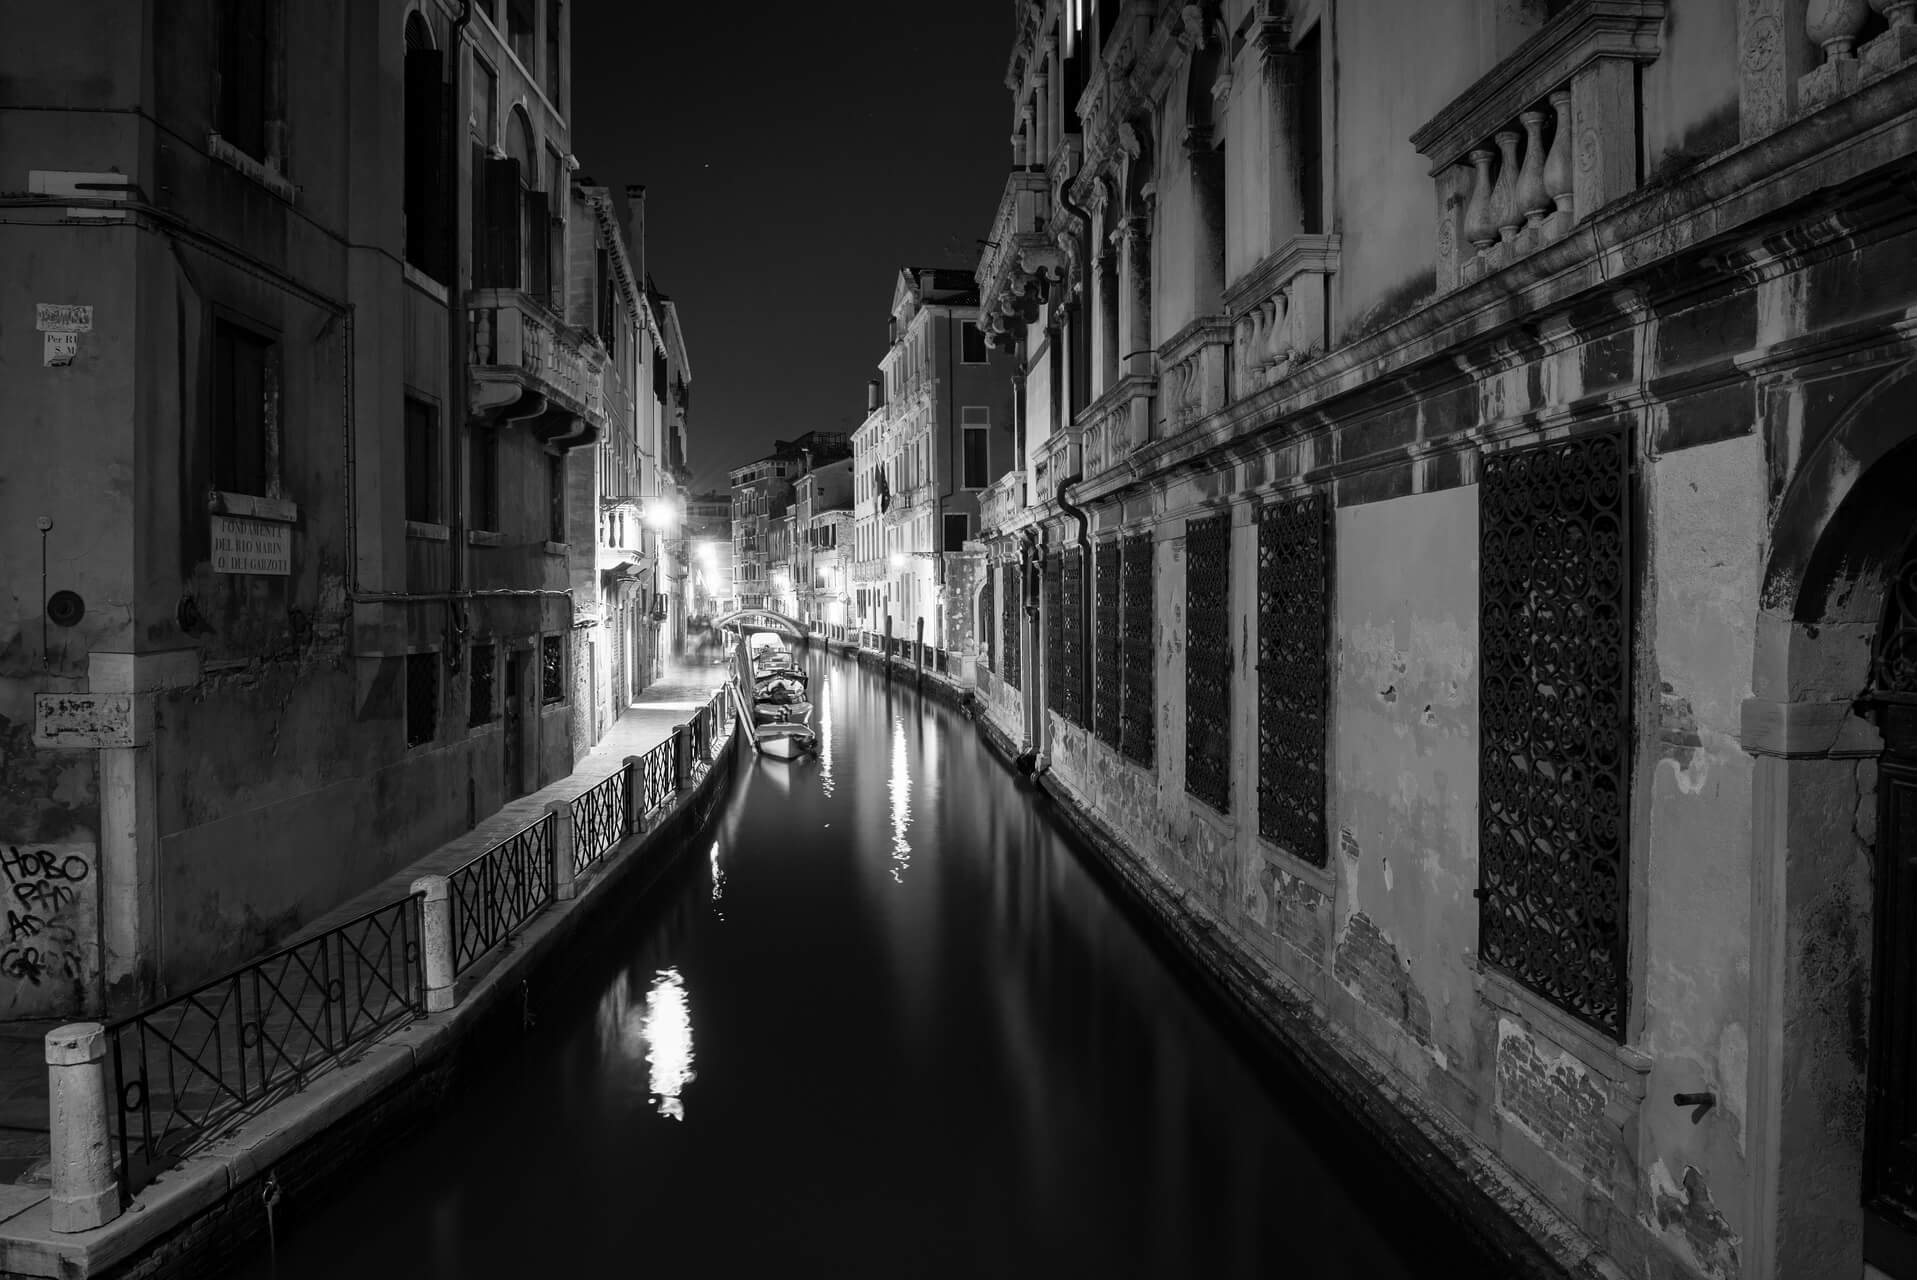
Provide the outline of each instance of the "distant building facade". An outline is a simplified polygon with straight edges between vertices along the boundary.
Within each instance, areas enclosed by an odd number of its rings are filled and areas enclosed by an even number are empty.
[[[969,270],[904,268],[896,280],[890,311],[890,341],[866,418],[852,438],[858,487],[855,542],[861,564],[858,613],[865,628],[882,631],[889,616],[896,636],[924,635],[926,642],[954,648],[967,623],[962,609],[948,608],[947,587],[951,571],[978,529],[979,495],[1014,465],[1012,359],[990,349],[980,329],[977,284]]]
[[[732,497],[728,491],[693,493],[688,497],[685,527],[686,554],[691,586],[691,616],[697,619],[708,620],[734,609],[733,597]]]
[[[1017,8],[1010,171],[977,276],[989,334],[1019,363],[1019,466],[984,496],[984,568],[971,599],[982,718],[1115,847],[1186,936],[1256,982],[1285,1022],[1440,1138],[1426,1165],[1482,1187],[1570,1274],[1848,1279],[1917,1276],[1917,840],[1910,815],[1917,697],[1917,449],[1911,447],[1917,301],[1917,31],[1908,6],[1576,0],[1533,6],[1056,1]]]
[[[796,586],[798,616],[807,621],[843,626],[847,619],[847,589],[846,564],[852,519],[854,459],[847,457],[814,467],[795,482],[795,521],[793,573]]]
[[[792,508],[795,480],[813,466],[850,456],[851,443],[845,432],[811,431],[791,441],[777,440],[773,453],[732,471],[733,590],[737,608],[768,608],[790,614],[798,605],[792,578]]]

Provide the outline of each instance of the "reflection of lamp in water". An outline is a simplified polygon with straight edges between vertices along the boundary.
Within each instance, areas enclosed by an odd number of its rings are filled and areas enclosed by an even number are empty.
[[[822,675],[816,700],[820,710],[820,720],[818,738],[821,789],[824,796],[829,798],[833,795],[835,783],[833,771],[832,746],[832,721],[830,700],[827,695],[826,682]]]
[[[895,718],[891,760],[892,772],[889,784],[894,834],[893,871],[894,881],[902,883],[902,872],[910,860],[909,856],[911,847],[905,838],[905,832],[910,824],[910,779],[907,771],[906,740],[903,718]]]
[[[692,1032],[687,994],[682,976],[674,967],[658,972],[647,994],[643,1028],[650,1072],[649,1086],[658,1103],[659,1113],[677,1120],[684,1119],[683,1088],[696,1077],[693,1068]]]

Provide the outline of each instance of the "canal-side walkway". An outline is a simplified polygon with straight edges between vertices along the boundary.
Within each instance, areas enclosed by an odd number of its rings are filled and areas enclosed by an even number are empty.
[[[49,1091],[42,1039],[55,1023],[9,1024],[0,1038],[0,1169],[16,1170],[16,1181],[0,1184],[0,1276],[99,1276],[120,1269],[132,1258],[181,1230],[308,1143],[323,1145],[323,1136],[448,1050],[493,1000],[490,990],[512,980],[566,931],[578,908],[634,850],[723,782],[709,777],[675,798],[652,825],[610,848],[571,901],[556,901],[527,923],[508,952],[460,977],[458,1005],[448,1013],[426,1015],[308,1075],[299,1090],[242,1119],[142,1190],[125,1212],[99,1229],[70,1234],[52,1232],[49,1196]],[[407,897],[418,877],[447,875],[539,821],[553,803],[573,801],[625,768],[627,757],[643,756],[703,710],[730,670],[725,664],[674,663],[626,711],[566,777],[508,803],[471,829],[304,926],[281,946],[288,949]],[[316,983],[277,1014],[282,1021],[322,1022],[326,988]],[[191,1238],[162,1245],[162,1251],[188,1257],[212,1241]],[[345,1157],[341,1151],[319,1161],[324,1166]],[[190,1262],[180,1274],[196,1273]]]

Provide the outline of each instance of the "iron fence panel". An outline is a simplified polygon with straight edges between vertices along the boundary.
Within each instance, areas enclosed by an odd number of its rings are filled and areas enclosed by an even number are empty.
[[[674,768],[671,739],[668,739],[643,754],[639,768],[642,784],[640,795],[644,798],[641,813],[648,817],[672,798],[675,792]]]
[[[212,982],[107,1026],[123,1196],[131,1196],[155,1175],[225,1129],[253,1107],[303,1086],[315,1071],[425,1011],[418,897],[410,895],[267,955]]]
[[[448,875],[454,972],[457,976],[515,932],[554,899],[553,815],[547,814]]]
[[[621,768],[588,791],[573,799],[570,804],[573,832],[573,865],[575,875],[588,869],[629,833],[627,802],[627,771]]]

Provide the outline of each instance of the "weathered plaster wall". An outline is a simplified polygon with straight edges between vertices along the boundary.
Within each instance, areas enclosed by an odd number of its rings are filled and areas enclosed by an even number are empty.
[[[1375,1036],[1377,1023],[1350,1006],[1351,1000],[1389,1021],[1394,1036],[1376,1043],[1415,1078],[1425,1073],[1416,1053],[1466,1074],[1480,1065],[1474,1039],[1478,788],[1478,516],[1476,487],[1341,509],[1336,516],[1335,683],[1331,756],[1336,774],[1329,814],[1336,893],[1332,1007]]]

